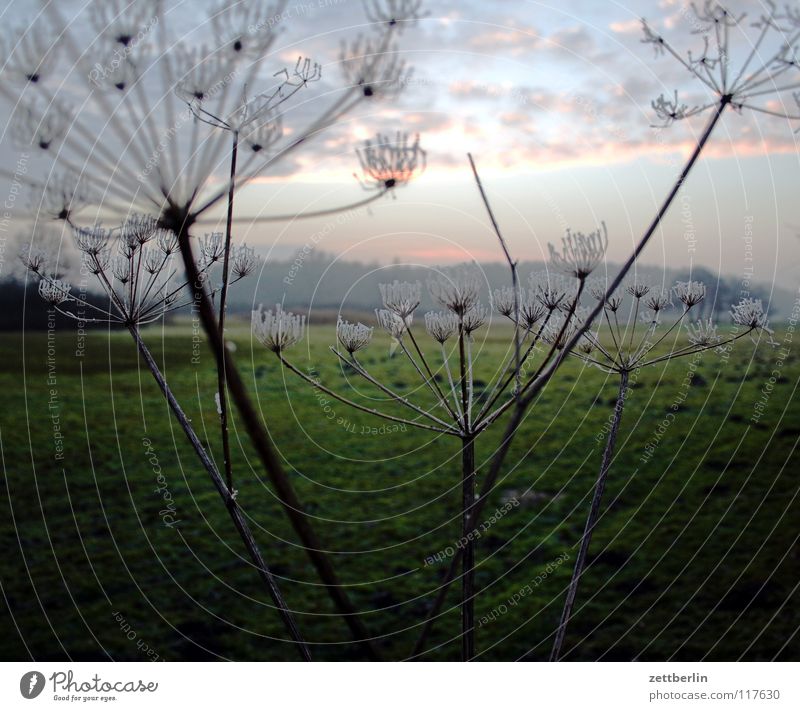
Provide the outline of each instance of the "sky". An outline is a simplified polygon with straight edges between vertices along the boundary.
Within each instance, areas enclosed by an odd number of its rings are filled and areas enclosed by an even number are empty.
[[[237,223],[237,236],[275,259],[286,259],[301,250],[323,250],[341,259],[422,264],[501,260],[502,255],[491,231],[466,158],[472,153],[513,255],[521,260],[546,258],[548,242],[558,243],[565,229],[588,231],[605,221],[609,234],[608,260],[622,262],[652,219],[710,116],[707,112],[661,129],[651,103],[661,92],[670,97],[676,89],[687,106],[700,106],[713,98],[707,89],[669,56],[656,56],[652,45],[642,43],[641,17],[681,49],[702,50],[702,40],[687,4],[674,0],[622,2],[496,0],[492,2],[427,0],[425,17],[400,35],[397,52],[414,70],[398,96],[361,104],[343,120],[240,191],[236,208],[239,216],[294,213],[356,202],[366,196],[353,174],[358,166],[354,149],[377,132],[418,131],[427,154],[427,169],[410,184],[366,208],[340,216],[257,224]],[[671,267],[701,266],[727,274],[742,274],[797,290],[800,261],[800,217],[796,123],[748,110],[726,114],[642,260]],[[371,28],[358,0],[308,0],[289,4],[273,24],[281,31],[264,66],[292,66],[298,55],[310,56],[321,63],[323,79],[288,110],[283,124],[290,134],[310,120],[340,83],[339,42]],[[201,10],[212,3],[168,0],[169,17],[191,37],[210,30]],[[30,1],[11,0],[0,13],[0,25],[25,26],[35,14]],[[16,152],[6,129],[0,138],[0,158],[13,166]],[[730,3],[756,21],[760,2]],[[748,41],[745,35],[731,53],[732,66],[743,60]],[[65,14],[81,17],[82,1],[62,0]],[[789,110],[796,109],[790,91],[780,95]],[[3,108],[0,124],[8,127],[9,107]],[[0,196],[7,192],[7,176],[0,176]]]

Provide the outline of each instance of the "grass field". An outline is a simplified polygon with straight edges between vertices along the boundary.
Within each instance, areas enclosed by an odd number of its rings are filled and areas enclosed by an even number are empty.
[[[59,330],[49,344],[46,333],[0,337],[0,393],[2,591],[0,657],[87,660],[297,659],[288,643],[215,491],[190,450],[127,335],[91,333],[81,345],[73,331]],[[793,349],[777,369],[778,352],[743,339],[726,362],[710,351],[687,382],[688,360],[641,372],[627,404],[615,463],[566,648],[568,659],[799,659],[800,645],[798,520],[800,401],[796,396],[800,362]],[[418,431],[400,431],[336,403],[327,404],[261,349],[252,354],[248,334],[242,326],[234,332],[237,355],[292,479],[358,608],[386,658],[405,658],[447,562],[425,563],[458,540],[459,443]],[[602,429],[617,394],[615,380],[573,361],[543,392],[516,440],[486,517],[511,499],[517,500],[478,540],[477,644],[480,660],[546,659],[602,450]],[[357,655],[274,497],[243,432],[233,433],[236,481],[241,501],[317,659],[351,659]],[[218,456],[213,361],[187,325],[148,330],[145,336],[198,430]],[[302,368],[314,364],[324,382],[342,389],[349,381],[327,350],[333,327],[313,327],[310,350],[299,347],[290,355]],[[413,383],[412,370],[379,338],[362,359],[395,389]],[[430,659],[457,659],[459,620],[454,587],[449,613],[436,626]],[[505,355],[506,331],[495,331],[483,344],[476,378],[484,382]],[[478,440],[478,462],[485,463],[497,443],[502,426]],[[171,497],[175,526],[168,527],[164,495]],[[354,382],[366,397],[375,393]]]

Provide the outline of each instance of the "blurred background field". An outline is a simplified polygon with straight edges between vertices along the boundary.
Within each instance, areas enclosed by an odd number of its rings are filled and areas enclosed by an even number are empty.
[[[2,659],[296,660],[219,500],[125,333],[90,332],[78,357],[75,329],[58,327],[50,344],[46,333],[5,333],[0,340],[0,439],[2,462],[0,502]],[[704,354],[690,385],[685,385],[689,361],[652,368],[639,374],[624,415],[618,451],[565,650],[569,660],[798,659],[800,646],[798,526],[800,406],[796,397],[800,362],[793,348],[775,376],[778,351],[742,339],[726,362],[712,351]],[[231,326],[237,359],[266,419],[272,438],[350,593],[387,659],[406,658],[447,562],[425,563],[458,540],[459,442],[414,430],[402,431],[337,403],[326,403],[259,346],[254,350],[242,322]],[[515,442],[485,517],[512,500],[518,501],[478,538],[477,644],[480,660],[546,660],[602,451],[602,429],[617,395],[615,377],[571,360],[538,399]],[[357,654],[285,518],[243,432],[234,431],[234,468],[239,497],[317,659],[352,659]],[[149,345],[199,432],[218,457],[214,364],[188,321],[144,331]],[[324,382],[366,404],[378,404],[375,392],[338,367],[330,351],[333,327],[319,325],[289,354],[298,367],[314,367]],[[395,390],[416,385],[411,368],[379,336],[361,360]],[[507,353],[508,329],[494,327],[480,338],[476,383],[480,392]],[[428,659],[459,658],[456,585],[446,614],[436,626]],[[164,502],[145,440],[150,442],[174,503],[176,527],[164,526]],[[502,424],[478,440],[478,463],[484,465],[499,440]],[[641,459],[673,403],[682,401],[651,458]],[[759,420],[752,419],[765,386],[771,387]]]

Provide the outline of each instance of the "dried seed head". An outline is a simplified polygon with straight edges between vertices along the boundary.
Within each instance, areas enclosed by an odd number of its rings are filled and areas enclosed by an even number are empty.
[[[384,309],[376,309],[376,315],[379,326],[397,340],[401,339],[407,328],[407,323],[410,327],[412,316],[408,316],[405,320],[392,311]]]
[[[147,214],[135,213],[128,216],[119,228],[120,236],[124,244],[134,247],[137,245],[142,246],[151,240],[156,235],[158,228],[158,219]]]
[[[717,332],[717,327],[713,322],[711,318],[706,319],[699,319],[694,323],[686,323],[688,341],[694,346],[699,347],[705,347],[717,344],[721,339]]]
[[[144,268],[146,272],[152,275],[159,273],[164,261],[164,255],[155,250],[149,249],[143,249],[144,261]]]
[[[226,58],[220,53],[210,51],[206,46],[196,46],[189,48],[183,45],[176,45],[177,59],[177,74],[180,78],[175,90],[176,95],[182,100],[190,104],[200,104],[215,95],[225,83],[225,78],[229,68]]]
[[[573,232],[568,229],[565,236],[562,240],[562,249],[559,253],[552,244],[549,245],[550,257],[555,267],[580,279],[585,279],[597,267],[604,257],[608,242],[608,235],[605,223],[601,223],[600,227],[594,231],[587,234],[580,232]]]
[[[573,317],[565,326],[565,317],[560,317],[554,321],[549,322],[547,326],[543,331],[540,338],[546,343],[552,346],[557,350],[562,350],[576,330],[575,320]]]
[[[38,291],[42,299],[52,306],[57,306],[69,300],[71,287],[69,283],[58,279],[44,278],[39,282]]]
[[[131,261],[129,258],[122,256],[112,258],[111,263],[111,270],[113,275],[121,284],[125,284],[129,282],[131,278]]]
[[[651,106],[661,123],[656,125],[661,128],[668,127],[677,121],[683,120],[693,115],[699,111],[698,107],[691,108],[686,104],[680,102],[678,98],[678,94],[676,90],[672,99],[668,98],[662,93],[656,99],[651,102]]]
[[[704,284],[698,281],[689,281],[684,282],[678,281],[673,288],[673,291],[678,300],[685,305],[688,310],[702,301],[706,295],[706,288]]]
[[[623,297],[618,295],[612,295],[607,299],[605,307],[609,312],[615,313],[618,311],[623,302]]]
[[[458,329],[458,317],[454,314],[450,312],[428,312],[425,316],[425,322],[426,330],[432,338],[442,344],[457,333]]]
[[[49,43],[48,39],[51,35],[49,28],[42,26],[42,21],[38,20],[34,25],[12,31],[8,36],[3,38],[0,47],[0,62],[5,76],[16,78],[30,84],[38,84],[47,73],[52,65],[56,55],[57,46]]]
[[[262,306],[252,312],[251,329],[255,338],[270,350],[278,354],[300,341],[303,336],[305,325],[305,316],[285,312],[279,303],[273,311],[264,312]]]
[[[71,220],[73,214],[89,204],[94,198],[93,194],[81,182],[79,176],[69,170],[55,175],[47,181],[42,190],[39,204],[40,211],[55,219],[65,221]]]
[[[89,255],[96,255],[105,249],[108,243],[110,235],[110,231],[98,225],[91,227],[79,227],[74,229],[75,240],[79,249],[83,252]]]
[[[531,289],[535,293],[535,297],[551,312],[557,309],[567,296],[569,289],[566,279],[559,274],[548,272],[539,272],[530,274],[529,280]]]
[[[381,294],[384,307],[395,314],[401,319],[405,319],[411,316],[420,304],[421,298],[421,285],[418,281],[413,283],[396,280],[390,284],[379,284],[379,289]]]
[[[423,16],[421,12],[422,0],[365,0],[365,13],[369,21],[381,25],[386,28],[400,32],[407,27],[412,25]]]
[[[672,98],[662,95],[651,104],[663,126],[729,104],[736,110],[752,109],[761,113],[791,120],[800,119],[796,111],[786,110],[787,94],[797,87],[797,74],[789,78],[800,66],[795,57],[799,38],[796,29],[797,11],[787,7],[784,11],[772,0],[760,4],[760,17],[748,26],[757,28],[757,32],[750,37],[744,14],[736,16],[722,3],[715,0],[705,0],[702,4],[690,3],[694,17],[686,16],[691,34],[701,36],[703,45],[699,53],[688,52],[684,56],[643,20],[644,43],[652,45],[657,56],[666,54],[674,59],[709,91],[713,98],[702,105],[692,107],[679,101],[677,91]],[[735,66],[734,61],[739,58],[743,60],[740,66]],[[733,46],[738,41],[742,47]]]
[[[163,252],[165,256],[169,256],[176,252],[178,248],[178,239],[176,234],[170,230],[162,229],[158,232],[157,241],[158,248]]]
[[[253,272],[258,263],[258,259],[253,249],[244,245],[234,247],[231,259],[231,268],[232,272],[237,279],[244,278]]]
[[[19,254],[19,258],[26,269],[31,272],[38,275],[43,275],[50,257],[45,250],[35,247],[31,244],[29,244],[21,250]]]
[[[768,329],[768,319],[763,307],[761,299],[744,298],[731,308],[731,315],[734,323],[751,329]]]
[[[668,291],[664,289],[658,289],[658,290],[650,292],[646,300],[646,304],[648,308],[657,314],[666,307],[671,305],[670,295]]]
[[[407,183],[426,168],[426,152],[421,149],[419,133],[411,143],[409,134],[398,132],[393,141],[389,136],[378,134],[375,140],[367,140],[363,148],[356,151],[361,169],[361,176],[356,175],[364,190],[381,191],[391,190]]]
[[[538,295],[531,291],[523,290],[522,294],[523,298],[520,307],[521,326],[530,331],[546,316],[550,309],[544,305]]]
[[[34,103],[19,103],[15,109],[10,132],[13,139],[21,148],[26,149],[32,146],[44,151],[52,150],[55,144],[65,136],[72,119],[72,113],[65,104],[54,101],[50,104]]]
[[[104,0],[90,4],[91,13],[90,20],[98,37],[103,38],[111,47],[121,48],[128,48],[135,44],[155,22],[161,0]]]
[[[477,304],[481,287],[480,273],[474,268],[461,268],[437,275],[437,277],[428,281],[428,288],[431,295],[440,305],[448,309],[457,315],[462,317]]]
[[[265,55],[276,38],[281,15],[279,6],[260,2],[242,2],[232,3],[226,0],[215,5],[209,14],[211,24],[215,37],[221,38],[223,48],[235,57],[244,56],[257,59]]]
[[[241,134],[241,139],[250,149],[253,153],[268,152],[281,138],[283,134],[283,128],[280,116],[276,114],[260,120],[258,124],[246,127]]]
[[[208,266],[217,262],[221,259],[224,254],[225,247],[224,236],[222,232],[214,232],[205,235],[200,244],[200,260],[203,265]]]
[[[397,47],[393,44],[387,46],[383,38],[372,39],[361,36],[350,44],[342,43],[339,60],[342,72],[349,86],[358,87],[363,95],[368,98],[390,96],[399,92],[409,81],[411,72],[401,58]]]
[[[92,274],[96,276],[107,271],[109,268],[111,261],[111,255],[110,250],[104,249],[95,254],[86,254],[86,263],[89,270]]]
[[[636,280],[625,287],[625,291],[631,296],[636,299],[640,299],[646,296],[650,291],[652,287],[647,283],[641,280]]]
[[[485,307],[478,303],[464,314],[462,323],[464,331],[467,336],[471,336],[473,332],[479,328],[485,323],[487,315],[487,311]]]
[[[501,288],[494,290],[492,302],[496,310],[502,315],[514,320],[515,304],[515,292],[513,287],[505,286]],[[520,294],[518,300],[520,307],[522,300],[522,294]]]
[[[370,343],[373,333],[373,328],[360,323],[351,323],[345,320],[339,319],[337,325],[337,337],[339,341],[348,353],[352,354],[364,348]]]

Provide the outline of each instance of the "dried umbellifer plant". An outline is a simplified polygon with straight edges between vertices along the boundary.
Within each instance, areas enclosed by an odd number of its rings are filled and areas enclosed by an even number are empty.
[[[251,401],[224,338],[224,310],[234,257],[232,232],[235,190],[286,160],[361,103],[397,93],[409,73],[396,50],[396,38],[420,17],[420,0],[372,0],[366,8],[372,23],[369,36],[344,44],[341,58],[344,86],[303,125],[293,125],[291,132],[282,131],[287,105],[301,92],[311,91],[321,74],[320,65],[304,56],[283,70],[263,76],[287,1],[219,3],[211,10],[206,38],[194,33],[190,45],[161,0],[92,0],[76,18],[65,18],[61,3],[47,3],[26,34],[29,40],[7,44],[6,67],[12,80],[0,83],[0,95],[14,107],[12,136],[26,149],[33,148],[48,164],[42,174],[76,175],[79,183],[64,195],[58,217],[74,225],[85,203],[77,197],[91,194],[102,212],[122,216],[137,211],[155,215],[160,227],[174,234],[192,295],[217,363],[223,443],[227,438],[227,394],[231,397],[287,515],[343,619],[370,659],[378,656],[361,619],[343,587],[271,443],[265,423]],[[214,220],[212,209],[227,204],[222,260],[223,275],[218,314],[197,262],[193,231],[200,222]],[[46,192],[50,183],[31,170],[25,181]],[[81,32],[88,22],[98,33],[89,52]],[[357,205],[380,198],[395,186],[386,184]],[[233,473],[225,451],[226,488],[232,493]],[[215,171],[227,162],[228,176],[220,182]],[[286,219],[282,215],[258,219]]]
[[[425,313],[423,327],[439,352],[434,362],[415,332],[414,318],[422,299],[422,284],[396,281],[380,285],[383,308],[376,310],[377,324],[391,336],[394,348],[402,353],[433,404],[394,390],[369,371],[358,355],[371,341],[374,327],[340,320],[336,330],[338,345],[331,348],[338,361],[410,413],[409,419],[357,403],[323,384],[287,359],[285,351],[303,338],[304,317],[284,311],[279,304],[274,311],[255,310],[251,328],[256,339],[273,352],[284,366],[318,390],[358,410],[394,422],[460,439],[461,457],[461,537],[458,548],[463,547],[461,618],[462,659],[468,661],[475,657],[474,602],[475,596],[474,581],[475,527],[468,526],[476,495],[475,440],[515,402],[537,376],[520,377],[516,353],[496,374],[479,407],[475,395],[473,339],[476,332],[486,323],[489,313],[479,300],[482,288],[481,274],[473,266],[441,272],[428,282],[428,291],[444,311]],[[576,305],[588,276],[600,264],[608,244],[605,226],[587,234],[567,231],[561,250],[551,247],[551,259],[554,270],[566,272],[563,282],[550,274],[521,296],[519,329],[515,331],[515,345],[524,349],[520,362],[532,360],[549,324],[557,322],[556,341],[564,338],[576,314]],[[507,289],[495,293],[495,304],[501,313],[513,317],[514,299]],[[554,341],[538,370],[558,351]],[[440,385],[438,375],[442,375],[445,385]]]
[[[671,99],[663,96],[653,102],[653,108],[663,127],[707,112],[711,114],[692,151],[654,217],[615,277],[609,282],[603,296],[564,340],[557,355],[537,375],[535,380],[517,400],[483,482],[480,494],[473,507],[469,527],[474,529],[493,489],[528,408],[565,359],[579,344],[619,287],[634,264],[657,230],[728,108],[738,112],[750,111],[787,120],[800,120],[800,109],[782,110],[787,100],[797,105],[800,101],[800,62],[796,59],[800,39],[800,10],[794,6],[779,7],[771,1],[764,4],[753,22],[744,14],[735,16],[716,0],[705,0],[701,5],[692,4],[691,37],[701,37],[702,47],[700,52],[681,54],[664,36],[643,19],[644,43],[651,45],[657,58],[668,55],[688,71],[690,76],[705,87],[711,97],[707,102],[691,107],[681,102],[676,92]],[[414,649],[415,656],[422,653],[428,636],[445,600],[449,586],[455,578],[463,551],[458,550],[453,558],[446,576],[429,611]],[[475,176],[494,231],[503,245],[512,273],[512,281],[516,284],[515,264],[508,253],[498,225],[476,173]]]
[[[584,569],[592,536],[599,518],[602,499],[613,458],[620,425],[629,393],[630,377],[643,369],[684,357],[689,357],[713,349],[722,352],[738,339],[762,333],[771,341],[771,332],[761,301],[745,298],[732,307],[731,316],[737,330],[724,339],[710,318],[692,320],[690,315],[693,309],[705,299],[706,289],[702,282],[690,280],[677,282],[669,291],[641,280],[630,283],[618,294],[613,295],[605,302],[604,321],[599,327],[587,331],[570,354],[590,365],[619,378],[618,390],[587,518],[579,544],[572,576],[568,586],[560,622],[555,635],[550,661],[559,661],[563,644]],[[592,295],[601,300],[605,293],[604,283],[591,288]],[[686,342],[677,339],[684,328],[686,332]]]
[[[258,546],[234,490],[228,487],[173,393],[167,380],[141,336],[140,328],[192,303],[192,291],[180,265],[176,265],[178,246],[175,234],[159,227],[156,218],[141,214],[132,214],[118,227],[109,229],[99,226],[74,228],[74,236],[86,271],[94,276],[98,285],[108,298],[108,306],[104,307],[88,301],[85,294],[75,294],[67,281],[52,273],[48,256],[38,248],[30,247],[20,255],[25,266],[38,281],[38,293],[51,309],[78,322],[122,326],[130,333],[146,365],[165,397],[171,409],[220,496],[250,556],[302,658],[310,661],[310,652],[282,595],[276,580]],[[197,270],[204,281],[209,281],[219,264],[223,248],[222,234],[208,234],[203,242]],[[245,279],[258,265],[253,249],[240,245],[234,253],[233,282]]]

